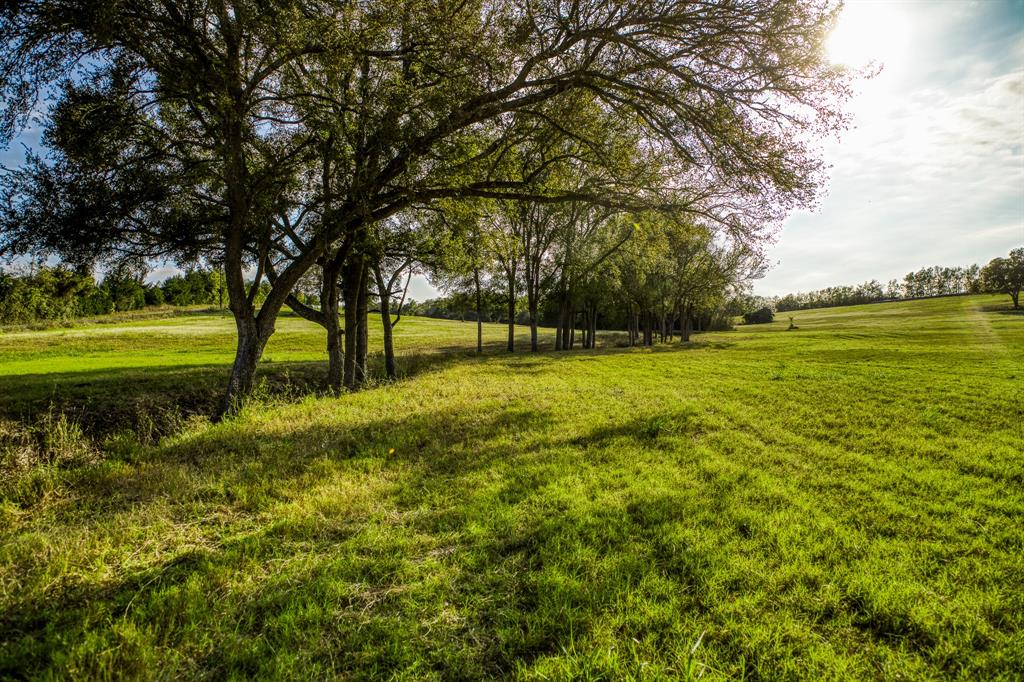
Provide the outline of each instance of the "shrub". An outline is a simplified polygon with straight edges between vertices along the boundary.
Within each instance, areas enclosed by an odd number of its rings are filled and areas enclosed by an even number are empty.
[[[756,324],[769,323],[774,320],[774,314],[771,308],[764,307],[755,311],[746,313],[742,316],[745,324]]]
[[[145,304],[153,306],[164,304],[165,300],[163,289],[155,285],[145,286],[144,292]]]

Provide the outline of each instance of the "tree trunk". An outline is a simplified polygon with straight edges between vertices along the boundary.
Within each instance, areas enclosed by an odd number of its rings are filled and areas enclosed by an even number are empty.
[[[574,335],[573,331],[575,323],[575,314],[574,293],[570,287],[563,293],[562,310],[562,322],[563,326],[562,339],[562,350],[573,350]]]
[[[539,350],[538,339],[538,332],[537,311],[534,309],[530,309],[530,325],[531,347],[531,352],[536,352]]]
[[[266,341],[260,338],[254,307],[248,297],[244,280],[243,267],[244,252],[243,235],[248,220],[249,208],[245,187],[247,171],[243,150],[242,122],[235,119],[227,124],[224,149],[226,166],[225,191],[228,213],[228,227],[225,248],[225,275],[229,298],[229,307],[235,319],[237,331],[236,353],[231,373],[219,416],[230,413],[238,409],[240,402],[254,387],[256,368]]]
[[[538,341],[538,298],[535,290],[533,286],[528,286],[527,294],[528,304],[528,310],[530,322],[531,346],[531,352],[536,352],[539,350]]]
[[[474,277],[476,305],[477,329],[477,353],[481,354],[483,349],[482,314],[482,302],[480,280],[478,268],[474,268]]]
[[[359,291],[357,312],[358,318],[358,330],[356,350],[356,375],[357,385],[363,385],[368,377],[367,365],[368,345],[368,299],[369,269],[364,261],[362,269],[362,276],[359,283]]]
[[[397,372],[393,341],[393,327],[390,311],[390,292],[379,267],[374,267],[374,274],[380,297],[380,312],[382,324],[386,376],[390,380],[397,380]]]
[[[514,279],[510,278],[509,284],[508,307],[508,327],[507,350],[510,353],[515,351],[515,330],[516,300]]]
[[[362,256],[356,254],[347,259],[344,269],[343,279],[345,332],[343,376],[344,386],[349,389],[354,389],[357,385],[357,349],[359,333],[359,317],[358,313],[360,284],[363,280],[362,270],[363,266]]]
[[[566,332],[566,326],[567,306],[564,294],[559,296],[558,311],[556,321],[556,334],[554,348],[557,351],[568,349],[568,336]]]
[[[241,400],[254,389],[256,370],[266,342],[261,339],[255,321],[251,319],[236,319],[237,335],[236,353],[221,414],[230,414],[235,412],[241,407]]]
[[[583,306],[583,349],[587,351],[590,347],[590,304],[588,303]]]
[[[327,332],[327,341],[328,367],[327,384],[328,388],[336,393],[341,393],[344,367],[344,358],[342,344],[342,333],[339,317],[339,283],[340,267],[325,267],[323,271],[323,280],[321,288],[321,308],[323,315],[323,323]]]

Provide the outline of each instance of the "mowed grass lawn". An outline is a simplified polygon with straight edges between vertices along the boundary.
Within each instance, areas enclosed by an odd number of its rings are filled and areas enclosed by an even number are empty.
[[[117,429],[118,403],[131,402],[137,412],[202,394],[201,406],[218,394],[231,354],[232,322],[224,316],[198,315],[112,326],[0,334],[0,406],[11,434],[31,419],[47,419],[52,447],[83,448],[77,429],[52,415],[66,408],[102,440],[102,454],[2,471],[0,510],[0,677],[475,679],[689,679],[1019,679],[1024,665],[1024,316],[1010,312],[1007,297],[959,297],[795,313],[794,332],[784,315],[774,324],[698,336],[689,346],[506,355],[499,350],[504,328],[488,327],[488,354],[424,352],[472,348],[474,325],[409,318],[397,327],[406,378],[340,397],[281,397],[280,390],[221,425],[184,417],[158,440]],[[265,369],[278,385],[322,374],[322,333],[289,317],[269,345]]]

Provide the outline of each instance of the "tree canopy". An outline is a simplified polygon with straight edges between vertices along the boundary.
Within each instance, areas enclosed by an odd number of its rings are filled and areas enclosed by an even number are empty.
[[[257,364],[280,311],[310,271],[321,270],[328,291],[341,291],[339,305],[323,295],[331,325],[345,307],[345,384],[358,384],[365,358],[365,317],[379,254],[374,227],[402,213],[436,210],[438,202],[476,200],[517,203],[529,216],[559,215],[558,223],[590,224],[600,215],[655,212],[682,217],[737,249],[756,250],[792,209],[812,205],[826,178],[814,141],[842,130],[849,73],[828,63],[822,45],[839,7],[819,0],[701,3],[667,0],[512,1],[255,0],[162,2],[157,0],[22,0],[3,6],[0,33],[7,50],[0,59],[0,137],[9,141],[48,89],[59,87],[58,102],[47,112],[50,158],[33,160],[12,185],[1,247],[10,252],[51,252],[82,261],[114,253],[202,260],[222,266],[239,342],[224,405],[227,410],[252,388]],[[557,286],[572,290],[589,247],[564,240]],[[528,297],[538,292],[541,262],[520,252]]]
[[[1012,299],[1014,308],[1020,308],[1020,293],[1024,286],[1024,247],[1011,250],[1006,258],[996,258],[989,262],[981,271],[981,277],[984,288],[993,293],[1001,293],[1009,295]]]

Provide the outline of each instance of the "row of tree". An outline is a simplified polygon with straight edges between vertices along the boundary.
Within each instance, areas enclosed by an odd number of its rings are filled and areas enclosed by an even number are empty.
[[[477,322],[497,318],[509,324],[507,350],[515,350],[514,322],[524,322],[531,327],[530,350],[538,349],[537,327],[545,323],[555,328],[554,350],[571,350],[578,343],[584,348],[594,348],[596,327],[628,330],[629,344],[646,344],[673,339],[677,332],[686,341],[690,331],[727,323],[733,313],[727,305],[764,271],[764,262],[760,252],[744,242],[716,241],[714,233],[694,222],[656,213],[622,215],[576,204],[540,205],[517,202],[494,206],[494,210],[469,220],[468,248],[456,251],[433,272],[434,281],[450,292],[449,297],[435,302],[425,312],[464,319],[468,310]],[[507,309],[498,312],[495,304],[504,301]],[[482,334],[478,324],[478,349]]]
[[[72,319],[141,309],[147,306],[167,305],[182,306],[209,304],[224,306],[224,276],[217,270],[193,270],[170,277],[160,283],[144,284],[144,272],[120,269],[107,273],[101,281],[96,281],[93,275],[62,266],[33,266],[25,272],[0,272],[0,324],[26,324],[44,321],[64,321]]]
[[[907,274],[902,281],[894,279],[884,285],[875,279],[859,285],[830,287],[804,293],[788,294],[771,300],[769,305],[779,312],[939,296],[979,293],[1003,293],[1011,296],[1015,307],[1019,306],[1019,293],[1024,284],[1024,247],[1010,251],[1009,257],[993,259],[983,268],[975,264],[964,267],[927,267]]]
[[[649,343],[711,310],[710,300],[757,268],[759,246],[793,209],[813,204],[825,178],[816,140],[843,130],[851,74],[829,62],[823,46],[840,7],[814,0],[696,3],[685,0],[363,0],[132,0],[21,0],[0,9],[0,136],[8,141],[36,109],[41,92],[54,92],[43,135],[48,151],[5,177],[0,252],[56,255],[82,265],[125,257],[215,263],[222,268],[237,333],[236,353],[223,407],[229,409],[253,387],[258,361],[285,305],[327,329],[328,385],[354,388],[366,379],[367,311],[380,307],[388,374],[395,374],[391,334],[411,270],[417,267],[451,279],[471,276],[482,299],[485,281],[500,279],[511,312],[522,295],[533,327],[545,302],[558,309],[558,348],[591,344],[598,316],[618,309],[635,341]]]

